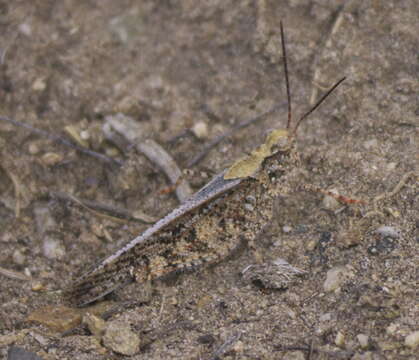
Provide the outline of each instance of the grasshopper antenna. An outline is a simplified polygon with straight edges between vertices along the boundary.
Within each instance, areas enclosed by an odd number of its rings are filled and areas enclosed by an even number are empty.
[[[298,121],[293,131],[294,136],[296,135],[297,131],[298,128],[302,121],[308,117],[315,109],[319,107],[322,102],[346,79],[346,77],[344,77],[338,81],[335,85],[325,93],[322,97],[311,109],[301,116],[301,117]]]
[[[282,49],[283,59],[285,78],[287,96],[288,112],[287,129],[289,129],[291,124],[291,101],[290,90],[288,73],[287,60],[286,52],[285,39],[283,25],[282,21],[280,21],[280,27],[281,39]]]

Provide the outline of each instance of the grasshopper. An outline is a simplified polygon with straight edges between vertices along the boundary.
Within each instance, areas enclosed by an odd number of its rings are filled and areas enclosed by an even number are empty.
[[[284,70],[288,105],[288,119],[286,129],[275,129],[267,135],[266,141],[248,155],[217,175],[207,184],[186,201],[117,251],[99,262],[64,289],[64,296],[77,306],[83,306],[100,299],[119,288],[133,281],[140,283],[165,277],[176,272],[190,271],[205,265],[218,263],[244,244],[252,244],[265,225],[270,223],[274,215],[274,204],[279,195],[287,191],[287,177],[297,166],[296,137],[299,126],[304,119],[316,109],[345,78],[340,80],[307,112],[296,122],[295,126],[291,127],[291,101],[283,25],[281,21],[280,27]]]

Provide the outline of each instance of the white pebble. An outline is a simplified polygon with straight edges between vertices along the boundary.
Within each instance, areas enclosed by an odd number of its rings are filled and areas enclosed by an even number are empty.
[[[18,28],[19,28],[19,32],[24,35],[29,37],[32,33],[32,31],[31,26],[27,23],[21,23]]]
[[[390,237],[394,239],[396,239],[400,237],[400,230],[397,229],[391,226],[382,226],[380,227],[373,232],[380,235],[383,237]]]
[[[43,242],[43,249],[42,249],[44,256],[50,259],[62,259],[65,255],[65,250],[61,243],[57,240],[52,238],[46,237]]]
[[[140,340],[137,334],[133,332],[128,324],[118,321],[111,321],[107,326],[103,339],[103,344],[107,347],[118,353],[129,356],[133,355],[139,351]]]
[[[325,291],[327,292],[331,292],[336,290],[342,286],[348,279],[353,277],[354,275],[347,267],[343,266],[338,266],[331,269],[327,272],[326,279],[323,286]]]
[[[199,121],[201,122],[197,122],[192,128],[192,131],[197,138],[202,139],[207,137],[208,135],[208,127],[206,123],[202,121]]]
[[[409,334],[405,339],[405,345],[410,348],[415,349],[419,344],[419,330]]]
[[[14,263],[16,263],[18,265],[23,265],[25,263],[26,259],[25,257],[20,250],[16,249],[13,253],[13,255],[12,255]]]
[[[357,337],[357,339],[361,347],[362,348],[364,349],[368,347],[369,341],[369,337],[367,335],[363,334],[358,334]]]
[[[290,233],[292,231],[292,227],[285,225],[282,229],[283,233]]]

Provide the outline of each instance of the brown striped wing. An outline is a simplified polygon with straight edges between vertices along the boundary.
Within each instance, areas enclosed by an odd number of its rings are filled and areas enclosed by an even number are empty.
[[[180,234],[198,218],[205,215],[207,207],[218,198],[229,191],[235,189],[244,179],[225,180],[223,171],[185,202],[157,222],[137,237],[115,252],[98,263],[77,279],[68,287],[64,291],[64,296],[77,306],[83,306],[95,301],[133,281],[136,276],[138,281],[138,270],[143,271],[145,281],[147,277],[154,278],[147,272],[150,267],[149,260],[152,251],[162,251],[166,245],[169,248],[173,246],[173,241],[180,238]],[[167,267],[168,271],[173,267]]]

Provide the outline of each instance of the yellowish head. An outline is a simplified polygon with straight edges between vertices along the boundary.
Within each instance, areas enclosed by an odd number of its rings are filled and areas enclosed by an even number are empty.
[[[224,176],[225,180],[242,178],[254,176],[260,168],[265,159],[274,155],[279,152],[285,152],[290,151],[294,140],[294,136],[290,136],[290,131],[283,129],[278,129],[270,132],[267,137],[265,143],[264,143],[254,150],[247,156],[235,162],[227,171]]]

